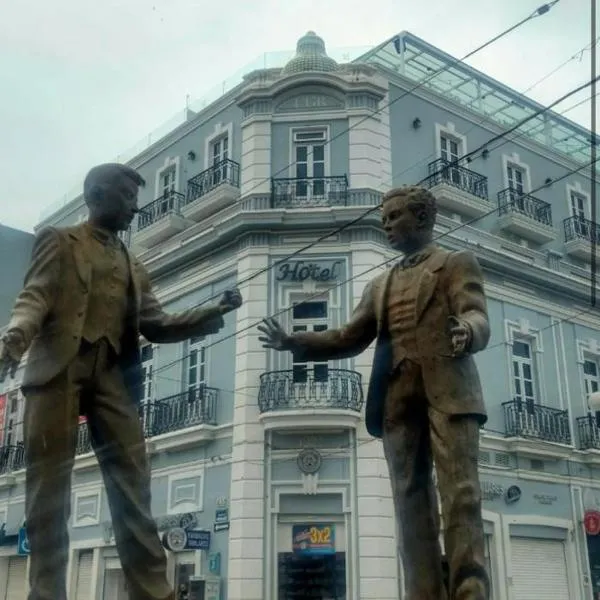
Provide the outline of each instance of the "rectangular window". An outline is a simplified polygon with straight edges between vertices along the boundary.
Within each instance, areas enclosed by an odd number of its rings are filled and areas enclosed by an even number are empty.
[[[141,363],[143,383],[143,393],[142,402],[149,402],[153,400],[154,386],[153,378],[154,380],[154,347],[149,344],[143,346],[141,349]]]
[[[157,210],[157,218],[168,214],[176,210],[175,198],[177,175],[177,170],[175,165],[174,165],[159,172],[158,177],[158,194],[156,212]]]
[[[513,190],[517,196],[523,195],[525,192],[525,170],[521,167],[517,166],[513,164],[508,164],[506,168],[507,168],[507,177],[508,185],[509,189]]]
[[[292,332],[316,332],[328,330],[328,305],[326,300],[314,300],[301,303],[294,304],[292,312]],[[328,366],[327,362],[317,363],[293,359],[293,379],[294,383],[324,382],[328,380]]]
[[[229,140],[227,134],[213,141],[211,145],[211,167],[213,168],[212,177],[212,185],[215,186],[228,179],[228,163],[227,161],[229,157]]]
[[[440,136],[440,158],[447,163],[457,163],[442,172],[443,179],[450,182],[455,185],[461,185],[461,175],[458,163],[455,162],[463,155],[462,144],[458,139],[443,133]]]
[[[302,200],[323,199],[326,193],[325,170],[325,154],[326,134],[325,130],[304,131],[294,131],[294,153],[296,188],[295,193],[296,197]]]
[[[22,424],[24,404],[22,396],[19,390],[13,390],[7,393],[5,422],[4,435],[4,445],[9,446],[13,446],[23,441],[22,432]]]
[[[587,220],[588,218],[588,198],[583,194],[572,191],[570,193],[570,206],[571,214],[574,218],[574,225],[575,233],[579,236],[587,239],[590,238],[590,226]]]
[[[599,391],[600,387],[600,366],[597,359],[585,358],[583,365],[584,391],[587,398],[591,394]],[[597,426],[600,426],[600,411],[596,411],[595,415]]]
[[[512,362],[513,372],[514,398],[516,401],[524,403],[527,411],[533,413],[536,402],[535,391],[534,367],[532,356],[532,349],[530,343],[522,340],[514,340],[512,347]]]
[[[202,395],[202,390],[205,385],[206,365],[206,351],[203,342],[204,338],[192,338],[190,341],[190,348],[188,360],[187,386],[188,392],[188,397],[191,402],[195,400]]]

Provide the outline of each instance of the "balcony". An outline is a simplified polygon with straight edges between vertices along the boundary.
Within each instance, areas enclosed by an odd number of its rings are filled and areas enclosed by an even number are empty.
[[[346,206],[348,201],[348,181],[346,175],[317,178],[280,178],[272,179],[271,190],[271,207],[277,209],[281,208],[292,209],[337,206]]]
[[[591,415],[580,417],[576,419],[579,443],[579,449],[584,450],[600,450],[600,415]]]
[[[569,422],[569,416],[567,411],[519,400],[503,403],[506,437],[516,437],[568,445],[572,444]]]
[[[528,194],[522,194],[515,190],[508,188],[499,192],[497,197],[498,201],[499,229],[509,232],[540,244],[548,243],[556,238],[556,232],[552,224],[552,213],[550,204]]]
[[[314,367],[301,371],[289,370],[266,372],[261,375],[258,402],[261,415],[260,419],[266,429],[289,430],[293,431],[323,429],[334,430],[355,428],[360,420],[363,401],[362,379],[360,374],[354,371],[339,369],[331,369],[324,365],[315,365]]]
[[[145,437],[149,442],[150,449],[158,447],[163,451],[172,447],[182,448],[193,445],[198,446],[213,439],[216,422],[216,409],[218,398],[218,389],[204,386],[192,390],[150,402],[146,402],[140,405],[139,412]],[[78,430],[76,455],[84,455],[93,451],[87,423],[80,423]]]
[[[565,247],[566,253],[576,258],[589,261],[591,257],[592,247],[592,243],[595,239],[596,245],[600,240],[600,225],[582,217],[577,217],[573,216],[564,220],[565,242]]]
[[[424,181],[424,186],[430,189],[437,200],[438,206],[452,212],[470,217],[481,217],[489,213],[493,208],[488,198],[488,184],[487,177],[461,166],[449,166],[453,164],[443,159],[438,159],[428,164],[429,177]]]
[[[187,186],[187,193],[182,213],[186,218],[197,222],[204,218],[221,210],[237,201],[240,196],[240,165],[233,160],[227,159],[212,166],[189,180]]]
[[[185,229],[188,225],[180,212],[184,203],[184,195],[177,192],[171,191],[139,210],[137,230],[134,237],[135,244],[143,248],[150,248]]]

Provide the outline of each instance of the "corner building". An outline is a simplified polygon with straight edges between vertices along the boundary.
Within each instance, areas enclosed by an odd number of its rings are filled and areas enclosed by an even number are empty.
[[[451,250],[469,249],[477,254],[485,274],[492,334],[488,348],[476,356],[490,419],[482,431],[480,460],[488,561],[495,600],[592,600],[600,593],[594,516],[600,507],[600,418],[589,409],[587,395],[600,387],[600,318],[589,305],[591,245],[599,226],[591,221],[589,132],[557,113],[546,112],[524,124],[518,134],[486,146],[486,142],[542,108],[537,104],[466,65],[450,66],[454,59],[406,31],[355,58],[329,57],[322,39],[310,32],[299,40],[295,58],[246,74],[237,86],[197,112],[188,109],[184,122],[128,161],[148,181],[140,196],[141,214],[124,239],[147,267],[166,310],[178,310],[212,298],[228,287],[239,285],[245,301],[219,334],[176,345],[144,346],[145,400],[141,409],[153,471],[153,510],[167,545],[171,575],[177,586],[199,578],[207,600],[285,600],[302,596],[323,600],[398,600],[395,526],[388,475],[380,441],[369,438],[363,423],[363,402],[374,349],[354,359],[310,364],[262,349],[255,326],[265,315],[276,315],[287,330],[321,330],[338,326],[348,319],[367,282],[390,265],[394,257],[381,233],[376,205],[389,187],[420,182],[438,197],[438,242]],[[79,600],[124,600],[127,596],[114,545],[108,508],[98,469],[83,423],[73,477],[71,533],[70,597]],[[4,439],[0,472],[0,516],[5,532],[0,541],[0,599],[25,600],[27,555],[18,538],[23,526],[24,475],[19,433]],[[73,225],[86,217],[83,199],[77,196],[48,216],[39,225]],[[3,391],[19,405],[18,378]],[[468,160],[453,161],[480,147]],[[176,534],[187,527],[187,542]],[[443,75],[424,79],[443,67]]]

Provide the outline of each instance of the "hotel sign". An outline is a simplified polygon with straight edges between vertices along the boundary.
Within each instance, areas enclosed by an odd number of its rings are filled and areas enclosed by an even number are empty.
[[[339,260],[316,262],[296,261],[285,262],[277,267],[277,271],[276,280],[298,283],[304,282],[309,280],[317,282],[327,282],[336,280],[339,277],[343,260]]]

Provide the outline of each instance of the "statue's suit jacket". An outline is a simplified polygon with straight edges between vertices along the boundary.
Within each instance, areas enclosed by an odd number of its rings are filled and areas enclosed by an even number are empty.
[[[489,340],[490,332],[481,270],[475,257],[471,252],[450,252],[436,247],[431,256],[423,263],[419,284],[414,320],[418,356],[410,356],[397,351],[395,358],[387,324],[388,300],[391,279],[398,266],[393,267],[373,280],[366,286],[361,300],[348,323],[340,329],[321,332],[295,333],[291,338],[292,352],[301,360],[333,360],[355,356],[365,350],[373,340],[377,339],[366,405],[366,426],[371,435],[381,438],[383,430],[384,406],[390,383],[405,358],[412,359],[421,364],[425,391],[430,406],[449,415],[473,415],[483,423],[487,420],[478,372],[472,354],[485,348]],[[448,319],[452,315],[465,322],[471,330],[471,341],[468,354],[460,358],[453,358]]]
[[[76,356],[81,344],[92,280],[92,251],[84,224],[67,228],[46,228],[37,235],[23,289],[16,299],[8,329],[18,329],[23,333],[29,352],[23,379],[23,387],[43,386],[67,368]],[[176,314],[165,313],[152,291],[146,268],[122,245],[128,259],[130,272],[129,307],[123,334],[119,360],[130,394],[135,401],[139,401],[141,390],[141,367],[139,347],[139,334],[154,343],[182,341],[190,337],[215,333],[224,325],[219,307],[196,308]]]

